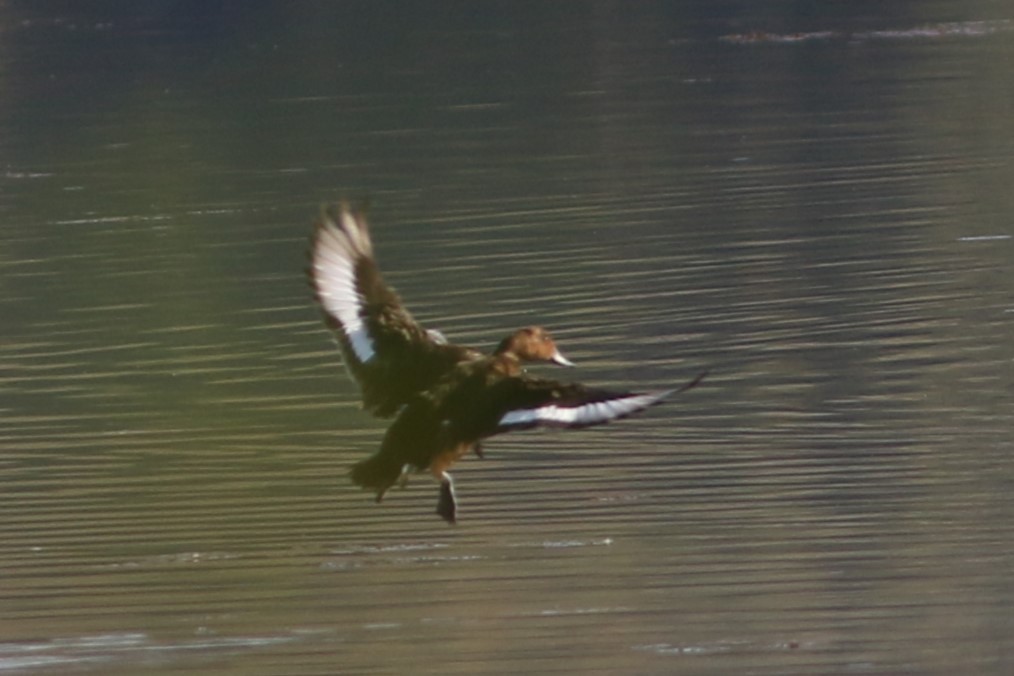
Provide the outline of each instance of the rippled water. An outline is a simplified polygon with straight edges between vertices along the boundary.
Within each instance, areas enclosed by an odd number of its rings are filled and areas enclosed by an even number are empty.
[[[323,9],[203,10],[147,1],[128,16],[69,15],[0,7],[0,589],[0,673],[738,673],[1009,674],[1014,668],[1014,468],[1012,464],[1014,273],[1010,20],[971,3],[964,23],[927,2],[919,14],[793,16],[723,10],[700,16],[646,3],[633,11],[608,5],[399,12],[347,2]],[[651,389],[680,383],[708,367],[705,384],[633,420],[580,432],[529,432],[499,437],[457,469],[462,523],[451,529],[432,514],[437,490],[422,476],[378,506],[346,481],[347,466],[377,448],[385,424],[363,414],[302,277],[309,226],[320,202],[344,194],[371,196],[377,256],[417,317],[459,341],[488,349],[515,325],[546,323],[579,369],[538,372],[615,388]]]

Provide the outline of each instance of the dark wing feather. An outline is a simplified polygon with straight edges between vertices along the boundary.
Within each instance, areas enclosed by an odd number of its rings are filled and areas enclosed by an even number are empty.
[[[495,398],[501,404],[490,407],[496,422],[494,433],[537,427],[555,427],[578,428],[607,423],[634,414],[658,403],[668,396],[685,390],[698,384],[705,374],[703,373],[681,388],[647,393],[615,392],[591,389],[577,384],[562,384],[557,382],[521,376],[507,379],[498,384],[494,389],[502,388],[503,395]]]
[[[362,388],[364,407],[377,415],[390,416],[414,394],[429,387],[461,361],[479,356],[473,350],[447,344],[440,334],[428,332],[414,320],[393,289],[386,284],[375,260],[365,214],[344,204],[325,209],[316,225],[312,242],[310,275],[316,298],[324,313],[326,323],[335,333],[349,371]]]

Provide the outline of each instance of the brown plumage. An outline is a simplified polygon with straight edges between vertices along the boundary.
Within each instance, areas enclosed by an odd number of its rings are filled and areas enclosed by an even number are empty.
[[[447,469],[472,450],[481,456],[481,440],[496,434],[539,426],[584,427],[622,418],[654,405],[670,394],[696,386],[704,374],[677,390],[643,394],[600,390],[528,376],[521,368],[524,362],[540,361],[571,365],[560,353],[548,332],[540,327],[522,327],[504,338],[490,357],[474,349],[450,344],[439,333],[425,330],[409,314],[394,291],[383,280],[375,259],[364,213],[343,204],[325,209],[315,228],[311,254],[311,281],[329,327],[334,331],[349,371],[361,387],[364,408],[379,416],[397,415],[376,454],[356,464],[349,473],[356,484],[375,491],[378,503],[390,487],[406,480],[409,473],[428,471],[441,483],[437,512],[450,523],[456,522],[457,510],[453,481]]]

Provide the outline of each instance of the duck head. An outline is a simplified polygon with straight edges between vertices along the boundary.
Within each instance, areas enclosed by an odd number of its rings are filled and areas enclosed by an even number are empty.
[[[546,361],[565,366],[575,365],[561,354],[548,331],[541,327],[532,326],[519,329],[502,340],[494,353],[496,355],[510,355],[521,361]]]

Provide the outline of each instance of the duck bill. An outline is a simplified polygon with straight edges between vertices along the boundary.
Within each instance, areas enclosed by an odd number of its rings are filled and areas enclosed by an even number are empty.
[[[573,367],[574,363],[569,360],[565,357],[557,350],[550,358],[550,361],[559,365],[564,366]]]

